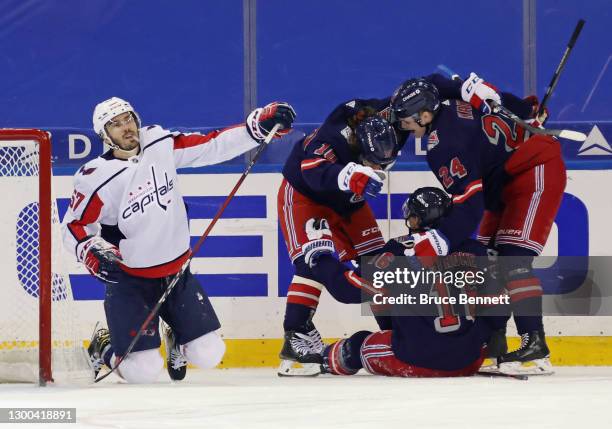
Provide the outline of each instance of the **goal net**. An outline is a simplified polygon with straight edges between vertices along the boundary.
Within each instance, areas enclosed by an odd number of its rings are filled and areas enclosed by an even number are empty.
[[[0,193],[3,197],[0,209],[0,263],[3,280],[0,290],[0,382],[38,382],[43,385],[51,381],[80,382],[91,378],[82,339],[77,336],[78,312],[73,299],[69,276],[61,270],[61,233],[57,205],[51,191],[51,151],[49,134],[38,130],[0,130]]]

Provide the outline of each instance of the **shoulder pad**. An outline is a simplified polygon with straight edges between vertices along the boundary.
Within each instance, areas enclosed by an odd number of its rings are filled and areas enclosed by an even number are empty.
[[[144,127],[139,130],[141,142],[141,146],[143,149],[151,143],[157,141],[166,137],[173,137],[179,135],[180,133],[167,130],[158,125],[153,125]]]
[[[89,161],[78,169],[74,177],[74,181],[75,187],[86,190],[89,189],[93,191],[118,172],[126,167],[126,162],[114,159],[110,160],[100,157],[94,159]]]

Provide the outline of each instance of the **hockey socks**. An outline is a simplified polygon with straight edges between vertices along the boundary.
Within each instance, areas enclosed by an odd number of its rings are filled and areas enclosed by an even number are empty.
[[[304,333],[308,332],[308,323],[311,317],[314,313],[314,309],[303,305],[287,303],[286,306],[285,316],[283,325],[285,332],[290,331],[294,331]]]
[[[331,345],[326,347],[323,353],[324,359],[323,369],[327,372],[336,375],[352,375],[358,372],[363,366],[361,361],[360,350],[365,338],[372,333],[368,331],[359,331],[347,339],[341,340]]]

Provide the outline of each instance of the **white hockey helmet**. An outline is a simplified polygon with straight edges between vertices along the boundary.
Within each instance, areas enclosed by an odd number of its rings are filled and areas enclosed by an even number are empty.
[[[129,102],[117,97],[111,97],[111,98],[103,101],[95,106],[93,117],[93,126],[95,133],[99,135],[101,139],[113,149],[117,149],[118,147],[110,138],[106,133],[105,126],[110,120],[119,115],[126,112],[130,112],[134,117],[137,122],[137,127],[140,128],[141,121],[138,115]]]

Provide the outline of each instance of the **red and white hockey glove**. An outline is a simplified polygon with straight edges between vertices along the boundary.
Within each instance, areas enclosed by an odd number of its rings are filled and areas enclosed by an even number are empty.
[[[491,113],[492,109],[488,102],[492,101],[501,105],[501,98],[496,87],[491,84],[486,82],[482,79],[472,72],[467,80],[462,84],[461,91],[461,95],[463,100],[470,103],[475,108],[486,114]]]
[[[332,234],[326,219],[322,219],[310,218],[305,225],[305,230],[309,241],[302,246],[302,251],[304,255],[305,261],[310,267],[316,266],[316,261],[321,255],[334,253],[335,249],[332,239]]]
[[[383,185],[383,181],[386,177],[385,172],[373,170],[371,167],[367,167],[350,161],[338,174],[338,185],[340,190],[346,192],[351,192],[359,196],[365,195],[375,197],[381,190]]]
[[[523,101],[530,105],[531,105],[531,110],[530,117],[531,119],[526,122],[535,127],[541,127],[544,123],[549,115],[548,107],[545,107],[543,113],[537,116],[540,106],[539,98],[535,95],[531,95],[524,98]]]
[[[257,108],[248,115],[246,120],[247,130],[253,139],[261,142],[267,138],[271,130],[276,124],[280,124],[280,128],[276,133],[274,137],[280,137],[289,133],[296,116],[295,110],[290,104],[283,102],[273,102],[265,106]]]
[[[432,229],[425,232],[415,233],[410,236],[414,242],[414,246],[411,249],[407,248],[404,253],[406,256],[431,257],[444,256],[448,254],[449,246],[447,238],[437,229]]]
[[[80,245],[78,258],[86,267],[91,274],[103,281],[109,283],[118,283],[118,275],[121,271],[120,264],[122,257],[118,248],[98,236],[94,236]]]

